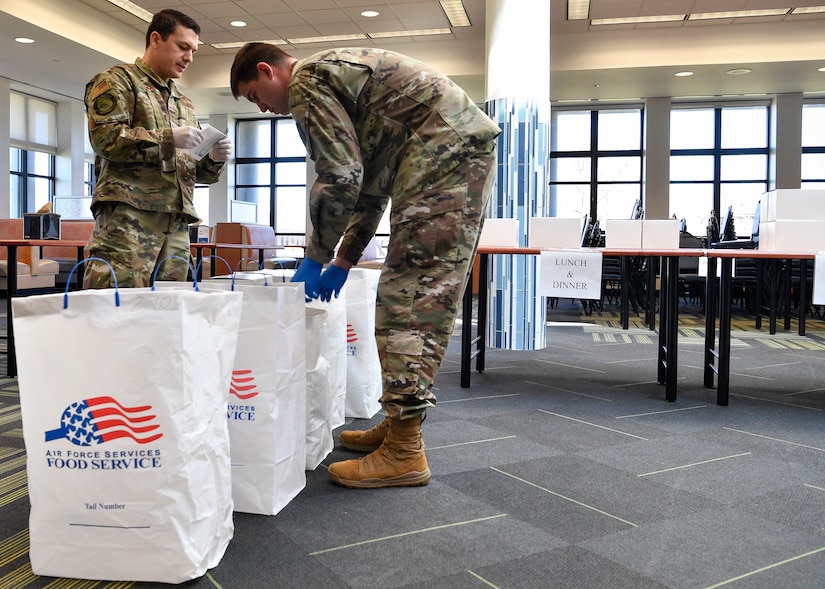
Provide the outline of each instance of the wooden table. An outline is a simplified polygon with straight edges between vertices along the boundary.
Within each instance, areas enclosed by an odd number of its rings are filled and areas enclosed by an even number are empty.
[[[711,249],[707,251],[708,261],[708,277],[706,295],[706,323],[704,373],[704,387],[713,388],[714,372],[718,376],[717,393],[717,405],[728,405],[729,398],[731,316],[731,291],[733,263],[735,259],[753,259],[759,261],[800,260],[800,268],[799,335],[805,335],[805,326],[808,298],[806,277],[808,261],[815,259],[815,253],[761,251],[752,249]],[[715,281],[709,278],[716,275],[716,263],[719,259],[721,264],[721,273],[719,281],[719,340],[717,349],[715,327],[716,311],[716,294]],[[775,333],[776,321],[776,289],[772,288],[770,294],[770,334]],[[761,301],[757,301],[757,318],[761,317]],[[789,322],[784,327],[789,330]]]
[[[543,251],[564,253],[572,251],[599,252],[604,256],[619,257],[622,263],[620,315],[623,329],[629,328],[629,260],[634,257],[646,257],[652,260],[660,258],[666,260],[661,269],[660,296],[660,322],[657,364],[657,376],[659,384],[664,384],[666,389],[666,401],[676,401],[678,345],[678,297],[679,259],[683,257],[705,257],[707,250],[695,248],[665,249],[596,248],[583,248],[579,250],[557,250],[523,247],[479,247],[477,253],[479,257],[479,282],[477,324],[477,333],[475,338],[472,333],[472,276],[468,281],[463,300],[461,343],[461,386],[469,389],[472,359],[476,359],[476,369],[479,373],[484,371],[487,319],[487,304],[489,284],[489,255],[540,255]],[[649,323],[653,329],[655,310],[655,278],[651,271],[648,281],[648,309],[653,308]]]

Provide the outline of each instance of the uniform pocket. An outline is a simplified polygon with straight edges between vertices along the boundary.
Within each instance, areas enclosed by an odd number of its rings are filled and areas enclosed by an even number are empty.
[[[407,250],[407,257],[409,265],[421,268],[428,268],[444,262],[455,263],[459,260],[458,250],[461,227],[461,220],[463,216],[460,212],[451,211],[442,214],[414,221],[410,225],[410,229]]]

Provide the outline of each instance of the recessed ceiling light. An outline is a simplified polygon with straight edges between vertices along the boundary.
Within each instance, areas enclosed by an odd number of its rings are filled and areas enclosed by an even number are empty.
[[[777,9],[766,9],[752,10],[730,11],[703,13],[696,13],[688,15],[689,20],[703,20],[710,19],[733,18],[758,17],[765,16],[775,16],[786,15],[790,9],[784,8]]]
[[[813,6],[809,7],[800,7],[792,9],[791,14],[805,14],[820,13],[825,12],[825,6]]]
[[[676,72],[674,75],[677,77],[686,77],[694,75],[694,72],[690,71],[679,71],[681,72]]]
[[[230,22],[230,25],[234,27],[243,27],[247,26],[247,22],[239,20],[235,20]]]
[[[669,22],[682,21],[686,18],[684,14],[676,14],[672,15],[659,15],[649,16],[627,17],[614,18],[592,19],[590,25],[635,24],[650,23]]]
[[[369,18],[379,16],[380,12],[373,10],[366,10],[362,12],[361,11],[361,16]]]
[[[746,75],[752,73],[752,69],[748,68],[735,68],[728,70],[725,72],[729,75]]]
[[[373,39],[378,38],[392,38],[396,37],[419,36],[449,34],[453,32],[448,28],[443,28],[439,29],[424,29],[414,30],[392,31],[368,33],[368,36]]]
[[[461,0],[439,0],[442,8],[449,22],[452,27],[458,27],[471,26],[471,23]]]
[[[818,68],[818,71],[823,72],[825,72],[825,66]]]
[[[34,39],[29,38],[25,37],[16,37],[15,40],[16,42],[24,44],[30,44],[35,42]]]
[[[129,0],[107,0],[111,3],[125,10],[147,22],[151,22],[153,17],[153,13],[135,4]]]
[[[359,33],[355,34],[333,35],[329,36],[308,37],[294,38],[288,38],[287,41],[291,44],[299,44],[321,42],[332,42],[354,40],[367,38],[365,34]]]
[[[589,17],[590,0],[567,0],[567,20],[583,20]]]

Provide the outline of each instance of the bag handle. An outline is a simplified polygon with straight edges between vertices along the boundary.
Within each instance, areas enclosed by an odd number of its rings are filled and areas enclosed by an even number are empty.
[[[197,281],[197,275],[190,262],[186,259],[181,256],[177,255],[171,255],[162,259],[157,263],[155,268],[152,274],[152,285],[151,290],[155,292],[155,283],[158,271],[163,263],[170,259],[175,258],[180,260],[184,262],[189,268],[192,273],[193,279],[193,287],[196,292],[199,292],[199,289]]]
[[[222,261],[226,266],[230,274],[232,274],[232,269],[227,260],[220,256],[213,254],[209,254],[211,255],[204,256],[198,264],[196,270],[196,272],[200,273],[202,268],[203,260],[207,258],[213,258]],[[197,274],[194,275],[197,276]]]
[[[114,282],[115,296],[115,303],[116,307],[120,307],[119,290],[116,275],[113,268],[109,262],[98,257],[88,257],[74,265],[70,271],[68,276],[64,294],[64,303],[63,308],[68,309],[68,301],[69,287],[72,283],[72,278],[75,271],[78,267],[85,264],[85,263],[93,260],[102,262],[108,266]]]

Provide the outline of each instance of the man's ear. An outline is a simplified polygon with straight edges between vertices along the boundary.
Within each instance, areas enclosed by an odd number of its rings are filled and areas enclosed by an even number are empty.
[[[261,72],[266,78],[271,80],[274,76],[274,71],[271,65],[265,62],[259,62],[256,64],[256,68],[260,76]]]

